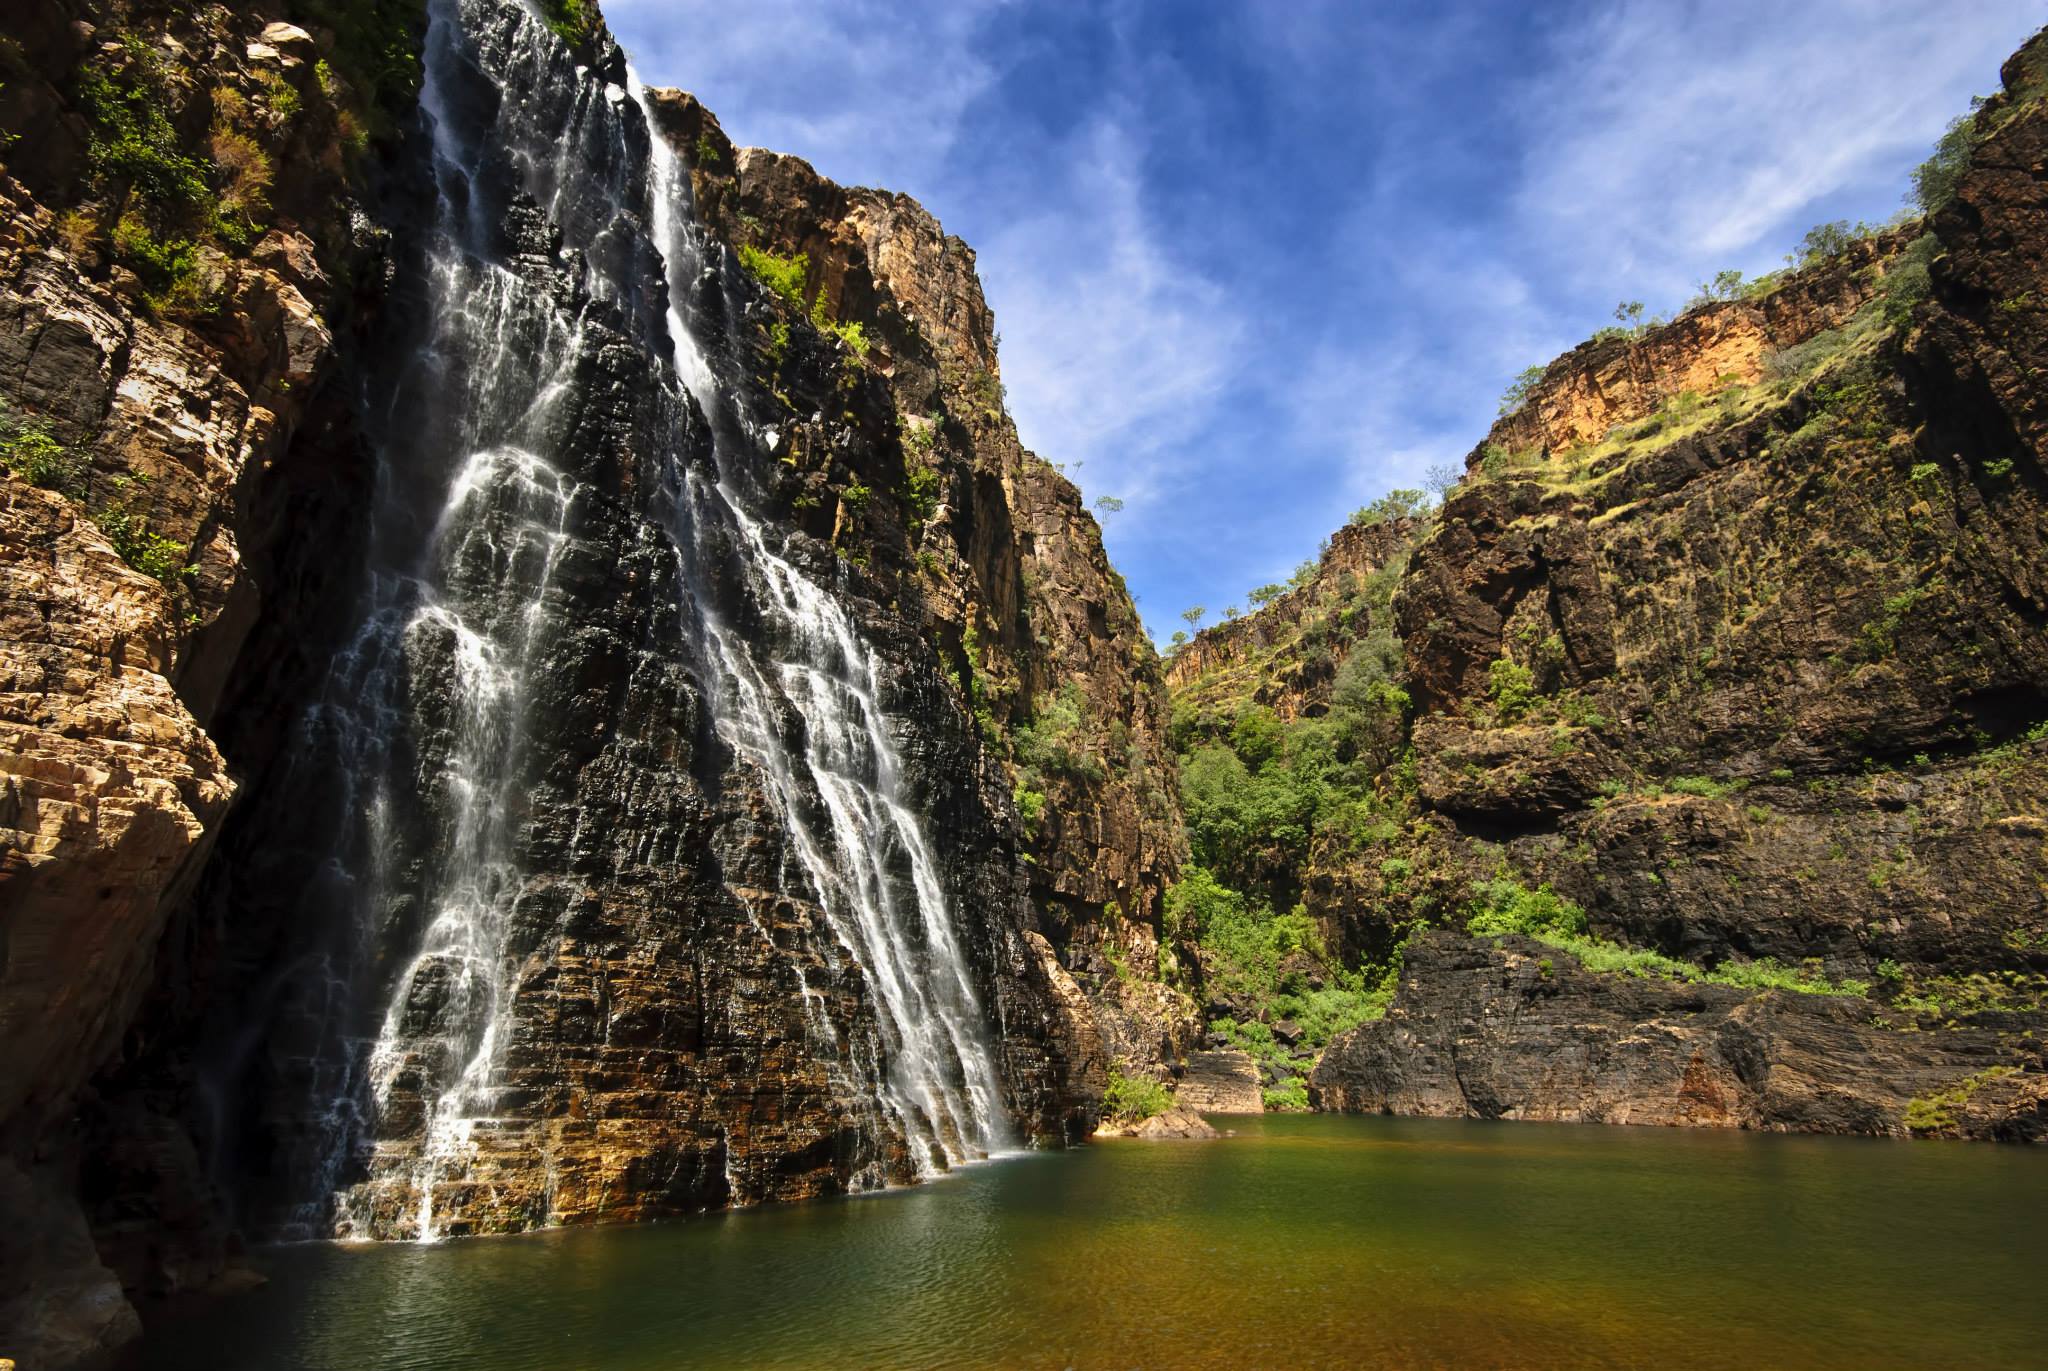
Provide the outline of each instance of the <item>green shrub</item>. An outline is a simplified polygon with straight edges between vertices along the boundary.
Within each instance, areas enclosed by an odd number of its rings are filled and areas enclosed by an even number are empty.
[[[871,344],[864,331],[862,325],[857,322],[825,323],[825,329],[838,337],[852,349],[858,359],[865,360],[869,352]]]
[[[187,565],[188,549],[184,544],[150,531],[146,519],[121,503],[94,512],[93,519],[122,559],[137,570],[156,579],[169,588],[178,589],[184,579],[196,574],[197,566]]]
[[[1428,497],[1423,490],[1399,488],[1391,490],[1371,503],[1354,512],[1349,521],[1352,525],[1373,526],[1387,522],[1416,517],[1428,508]],[[1536,372],[1540,378],[1542,369],[1537,367]]]
[[[1043,817],[1048,797],[1043,792],[1030,789],[1020,783],[1013,788],[1013,802],[1028,835],[1035,836]]]
[[[1948,1088],[1930,1095],[1909,1100],[1904,1112],[1903,1121],[1909,1130],[1915,1133],[1946,1131],[1956,1125],[1955,1111],[1965,1108],[1976,1092],[1991,1081],[2015,1074],[2020,1070],[2008,1064],[1987,1068],[1964,1078]]]
[[[1166,890],[1163,901],[1165,926],[1169,935],[1198,940],[1225,918],[1233,917],[1242,910],[1243,896],[1219,883],[1208,869],[1198,865],[1183,867],[1180,879]]]
[[[1531,891],[1506,875],[1476,885],[1472,899],[1467,908],[1467,931],[1475,936],[1583,934],[1588,927],[1583,910],[1573,901],[1556,895],[1547,884]]]
[[[1017,762],[1032,772],[1100,781],[1107,770],[1090,749],[1084,702],[1078,683],[1069,680],[1058,693],[1037,698],[1032,717],[1012,730]]]
[[[597,10],[583,0],[543,0],[543,9],[549,28],[562,40],[572,45],[578,45],[594,35],[597,23]]]
[[[695,141],[693,152],[693,163],[697,168],[717,168],[722,162],[722,156],[718,147],[707,132],[700,132]]]
[[[1141,1075],[1128,1076],[1113,1067],[1108,1076],[1108,1085],[1103,1098],[1104,1114],[1112,1121],[1128,1124],[1141,1122],[1172,1108],[1173,1095],[1162,1082]]]
[[[1503,417],[1516,413],[1526,405],[1541,382],[1548,368],[1542,365],[1536,365],[1528,368],[1517,375],[1504,392],[1499,404],[1499,415]]]
[[[86,472],[86,462],[56,440],[43,422],[0,413],[0,466],[33,485],[78,499],[83,497]]]
[[[1540,941],[1576,956],[1587,971],[1731,986],[1751,990],[1774,990],[1857,998],[1869,992],[1869,983],[1851,978],[1836,983],[1817,973],[1787,967],[1767,957],[1748,962],[1726,961],[1711,970],[1651,950],[1632,948],[1583,933],[1542,931],[1531,934]]]
[[[1521,719],[1538,695],[1531,670],[1503,656],[1492,662],[1488,671],[1490,696],[1501,720],[1511,722]]]
[[[1310,1106],[1305,1081],[1297,1074],[1291,1077],[1281,1086],[1262,1090],[1262,1100],[1266,1110],[1280,1112],[1306,1112]]]
[[[132,212],[121,216],[112,235],[112,244],[118,256],[132,268],[145,287],[145,300],[154,310],[174,306],[195,306],[202,303],[198,277],[198,243],[189,237],[159,238],[140,217]]]
[[[1856,234],[1845,219],[1813,226],[1803,237],[1797,247],[1795,254],[1803,264],[1826,260],[1842,255],[1855,240]]]
[[[1977,118],[1973,112],[1956,117],[1951,121],[1928,158],[1911,172],[1913,198],[1923,213],[1931,216],[1947,205],[1953,198],[1962,178],[1969,168],[1977,137]]]
[[[741,245],[739,255],[742,265],[764,285],[787,303],[801,310],[805,306],[804,292],[809,270],[808,256],[804,252],[784,257],[751,245]]]
[[[160,210],[197,209],[211,202],[206,163],[184,151],[167,114],[171,107],[168,71],[160,55],[137,35],[127,34],[119,37],[120,53],[83,67],[76,81],[77,96],[91,127],[89,154],[96,174],[132,186],[148,204]]]
[[[905,478],[906,505],[914,522],[920,525],[930,520],[937,510],[943,481],[938,469],[920,464],[909,464],[906,469]]]

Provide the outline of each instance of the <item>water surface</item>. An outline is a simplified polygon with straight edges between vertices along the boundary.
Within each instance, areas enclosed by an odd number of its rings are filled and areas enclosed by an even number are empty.
[[[2048,1352],[2048,1153],[1988,1146],[1753,1135],[1729,1132],[1296,1116],[1226,1120],[1240,1135],[1211,1143],[1118,1143],[979,1166],[932,1185],[863,1198],[757,1210],[650,1227],[578,1230],[420,1246],[297,1246],[258,1254],[272,1282],[259,1292],[158,1324],[147,1346],[147,1367],[241,1369],[488,1368],[492,1371],[653,1371],[689,1367],[1317,1367],[1412,1368],[2041,1367]]]

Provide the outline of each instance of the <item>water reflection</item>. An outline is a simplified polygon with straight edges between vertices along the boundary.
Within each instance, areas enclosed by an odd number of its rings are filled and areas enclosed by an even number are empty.
[[[2048,1272],[2048,1155],[2015,1149],[1659,1130],[1407,1120],[1277,1117],[1235,1121],[1241,1136],[1209,1144],[1119,1144],[974,1168],[938,1184],[849,1201],[757,1210],[653,1228],[573,1231],[421,1247],[298,1247],[265,1254],[275,1280],[265,1291],[154,1332],[147,1365],[157,1368],[560,1368],[1069,1366],[1076,1367],[2035,1367],[2048,1336],[2040,1290]]]

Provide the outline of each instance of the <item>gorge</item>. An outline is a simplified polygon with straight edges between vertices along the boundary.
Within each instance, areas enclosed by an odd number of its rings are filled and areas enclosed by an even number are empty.
[[[1204,1241],[1202,1205],[1290,1208],[1409,1147],[1530,1161],[1472,1119],[2043,1142],[2048,1122],[2048,410],[2048,38],[2015,53],[1920,216],[1807,246],[1783,274],[1594,339],[1527,377],[1440,500],[1400,491],[1353,517],[1290,585],[1160,657],[1074,483],[1018,440],[973,251],[909,197],[833,184],[800,159],[736,145],[693,95],[642,85],[594,7],[576,0],[288,0],[184,10],[113,0],[23,0],[0,31],[0,403],[0,709],[1,1353],[29,1366],[191,1363],[224,1334],[205,1321],[135,1343],[172,1296],[254,1300],[273,1330],[222,1362],[261,1366],[304,1310],[291,1288],[231,1297],[273,1258],[337,1289],[387,1257],[276,1242],[439,1239],[658,1220],[940,1182],[916,1200],[1065,1210],[987,1159],[1066,1147],[1181,1100],[1256,1115],[1209,1160],[1088,1159],[1103,1214],[1164,1185],[1180,1218],[1131,1220],[1158,1251]],[[1846,1140],[1772,1154],[1680,1140],[1617,1144],[1659,1178],[1703,1155],[1761,1177],[1786,1158],[1910,1179],[1915,1224],[1939,1222],[1939,1148],[1871,1164]],[[2037,1153],[1986,1149],[1953,1182],[2004,1276],[2041,1271],[2039,1240],[1987,1218],[2042,1193]],[[918,1365],[1076,1354],[991,1319],[1003,1343],[864,1343],[860,1356]],[[1532,1339],[1627,1361],[1656,1337],[1587,1315]],[[337,1365],[373,1330],[360,1309],[299,1344],[300,1365]],[[1982,1364],[2021,1365],[2043,1330],[2021,1310],[1986,1335]],[[1282,1357],[1287,1333],[1244,1316],[1269,1341],[1211,1342],[1168,1365]],[[529,1342],[385,1354],[389,1365],[525,1356]],[[995,1221],[963,1249],[1047,1253]],[[1280,1114],[1311,1110],[1439,1121],[1329,1120],[1321,1135]],[[1873,1265],[1842,1280],[1879,1302],[1901,1275]],[[1136,1347],[1067,1309],[1082,1348]],[[1442,1177],[1392,1168],[1383,1183],[1434,1195]],[[1562,1163],[1544,1213],[1590,1183]],[[661,1347],[619,1344],[616,1364],[663,1364]],[[1278,1172],[1226,1160],[1256,1138]],[[1419,1286],[1387,1318],[1433,1319]],[[488,1272],[465,1300],[517,1302]],[[831,1355],[796,1334],[780,1365]]]

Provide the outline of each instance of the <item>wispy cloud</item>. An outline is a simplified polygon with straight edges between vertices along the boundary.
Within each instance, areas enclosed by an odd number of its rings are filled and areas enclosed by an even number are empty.
[[[1827,214],[1852,195],[1860,211],[1881,218],[1899,208],[1903,167],[1918,159],[1970,91],[1996,83],[1986,46],[2015,42],[2039,16],[2019,0],[1966,0],[1935,6],[1920,0],[1854,0],[1824,5],[1745,0],[1679,7],[1628,0],[1557,27],[1553,54],[1514,102],[1533,131],[1516,204],[1550,266],[1583,283],[1634,280],[1638,292],[1677,293],[1721,265],[1766,266],[1791,246],[1787,225]]]
[[[626,45],[644,81],[688,88],[722,117],[736,142],[804,155],[834,179],[927,195],[937,188],[964,111],[994,80],[998,65],[980,41],[986,23],[1012,0],[753,0],[736,5],[694,0],[606,0],[608,24]]]
[[[980,255],[983,274],[1003,332],[1004,375],[1013,411],[1026,442],[1070,467],[1083,462],[1089,488],[1126,499],[1130,523],[1143,519],[1147,506],[1169,498],[1187,438],[1204,425],[1227,384],[1227,367],[1245,331],[1227,288],[1172,257],[1141,200],[1142,148],[1134,127],[1105,114],[1079,131],[1058,163],[1067,169],[1060,183],[1048,187],[1036,212],[1001,231]]]
[[[1622,297],[1669,310],[1714,270],[1770,268],[1812,222],[1885,217],[1899,206],[1909,168],[2040,19],[2033,0],[1687,0],[1594,0],[1532,8],[1501,0],[1367,7],[1330,0],[1228,9],[1139,0],[1039,7],[1012,0],[763,0],[729,9],[698,0],[607,0],[606,11],[646,77],[696,90],[741,140],[804,155],[832,178],[908,191],[973,243],[1004,335],[1003,372],[1024,439],[1095,492],[1128,500],[1105,534],[1155,628],[1185,603],[1228,604],[1289,568],[1360,503],[1465,454],[1483,434],[1505,381],[1597,328]]]

